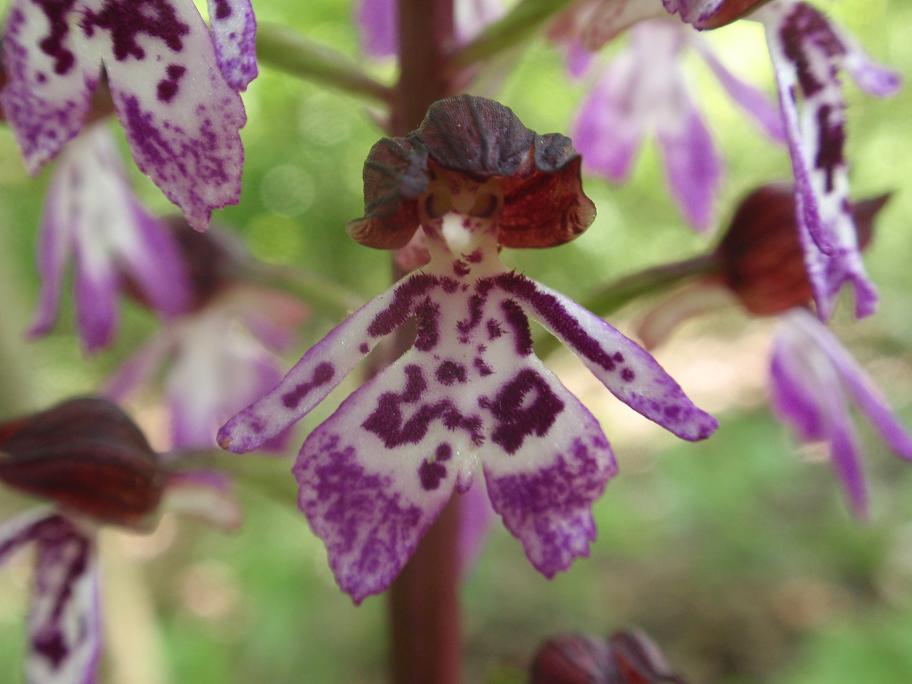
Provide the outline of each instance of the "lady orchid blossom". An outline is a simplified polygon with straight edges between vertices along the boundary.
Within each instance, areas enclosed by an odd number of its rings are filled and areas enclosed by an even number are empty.
[[[282,376],[277,352],[286,349],[293,340],[291,329],[301,323],[308,312],[302,303],[286,293],[244,283],[241,273],[247,256],[228,234],[212,229],[204,234],[194,231],[181,220],[169,223],[181,250],[183,263],[193,284],[192,297],[185,310],[171,320],[127,361],[108,382],[104,393],[110,399],[120,401],[150,382],[161,367],[165,367],[163,382],[167,401],[172,449],[207,449],[215,446],[216,431],[228,418],[275,386]],[[285,441],[278,439],[267,446],[281,450]]]
[[[383,58],[395,55],[398,49],[397,0],[360,0],[357,6],[356,19],[360,32],[362,51],[371,58]],[[454,5],[455,37],[459,43],[467,42],[485,27],[503,14],[504,4],[502,0],[455,0]]]
[[[707,276],[678,290],[655,305],[639,324],[638,333],[648,349],[658,346],[685,320],[737,303],[754,316],[779,315],[780,321],[773,345],[770,379],[771,402],[777,416],[793,428],[802,442],[828,442],[832,465],[847,494],[852,510],[861,517],[867,513],[867,500],[857,441],[849,410],[849,397],[866,414],[891,450],[903,459],[912,460],[912,440],[861,368],[830,330],[808,311],[813,293],[795,224],[800,221],[795,190],[791,184],[770,184],[754,190],[739,204],[728,230],[712,256],[717,267]],[[889,197],[881,196],[852,204],[851,215],[859,246],[866,247],[872,239],[874,219]]]
[[[690,27],[664,18],[637,23],[630,31],[630,44],[606,68],[578,111],[573,136],[574,143],[583,155],[585,169],[619,183],[627,180],[638,149],[647,133],[654,133],[660,148],[671,193],[690,224],[700,232],[710,228],[722,175],[722,162],[688,84],[682,69],[682,60],[688,50],[693,50],[703,58],[732,99],[764,133],[777,142],[784,141],[780,115],[764,94],[739,79],[722,65],[705,41]]]
[[[178,246],[164,225],[147,213],[132,192],[112,136],[103,124],[97,124],[68,144],[59,158],[46,199],[39,240],[38,265],[42,283],[39,305],[29,331],[30,336],[46,335],[55,324],[65,266],[72,257],[75,265],[75,301],[77,326],[85,349],[91,352],[110,344],[116,332],[118,317],[116,297],[124,287],[138,290],[151,308],[166,316],[177,314],[187,306],[190,285],[182,265]]]
[[[192,0],[12,0],[3,37],[3,60],[8,80],[0,95],[0,104],[16,136],[30,172],[35,173],[83,129],[103,70],[117,116],[122,124],[136,164],[183,211],[191,225],[200,230],[206,229],[212,210],[238,201],[243,155],[239,131],[247,119],[239,93],[257,74],[254,47],[255,20],[250,0],[208,0],[211,29],[203,22]]]
[[[230,420],[219,433],[219,444],[235,453],[253,450],[308,413],[383,339],[414,319],[418,330],[411,350],[348,397],[305,441],[293,470],[299,485],[299,504],[315,533],[324,540],[337,582],[357,602],[388,587],[453,493],[468,491],[480,466],[492,506],[523,545],[532,565],[549,578],[586,553],[596,534],[590,508],[618,467],[599,422],[534,355],[528,317],[533,317],[582,358],[585,364],[620,400],[685,440],[708,438],[718,423],[697,407],[647,352],[568,298],[501,265],[499,247],[548,247],[569,241],[585,230],[594,218],[594,206],[581,190],[579,157],[562,134],[538,135],[524,127],[510,109],[480,97],[458,96],[433,103],[421,127],[405,138],[381,139],[372,149],[364,166],[366,216],[349,227],[354,239],[369,246],[393,250],[406,244],[420,226],[427,237],[430,263],[363,306],[309,350],[274,390]]]
[[[912,435],[903,428],[892,410],[863,370],[830,330],[805,309],[795,309],[784,315],[774,340],[771,364],[771,404],[781,420],[792,427],[799,439],[804,442],[827,442],[832,466],[844,489],[853,512],[861,518],[867,515],[867,495],[858,442],[850,410],[850,398],[867,418],[890,450],[905,461],[912,461]]]
[[[83,684],[96,681],[102,642],[101,610],[97,550],[97,535],[104,524],[135,530],[147,530],[160,510],[167,508],[195,514],[226,530],[239,525],[239,511],[226,478],[214,472],[181,472],[166,464],[152,451],[140,430],[114,404],[98,398],[71,399],[46,411],[0,425],[0,482],[27,494],[52,501],[56,507],[29,511],[0,525],[0,564],[29,543],[37,549],[28,624],[29,639],[25,667],[27,684]]]

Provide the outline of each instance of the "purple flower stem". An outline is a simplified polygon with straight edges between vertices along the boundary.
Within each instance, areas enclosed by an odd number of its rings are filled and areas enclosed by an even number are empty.
[[[459,684],[461,658],[458,554],[459,526],[458,496],[455,496],[419,544],[417,550],[390,589],[389,602],[391,633],[391,681],[395,684],[415,682],[434,682],[438,684]],[[399,54],[400,74],[391,119],[391,134],[404,135],[418,127],[431,103],[450,94],[448,59],[454,36],[454,0],[399,0]],[[409,346],[409,337],[399,334],[385,357],[391,362]],[[402,274],[393,262],[394,276]]]

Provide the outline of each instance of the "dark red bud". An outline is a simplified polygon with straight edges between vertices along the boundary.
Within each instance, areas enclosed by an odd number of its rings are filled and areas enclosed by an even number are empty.
[[[580,634],[569,634],[556,636],[544,642],[537,651],[531,669],[531,684],[615,684],[616,680],[611,678],[615,668],[612,663],[610,648],[604,639]]]
[[[717,10],[704,19],[699,18],[692,22],[693,26],[698,29],[702,30],[719,28],[735,21],[749,14],[771,0],[724,0]]]
[[[158,507],[164,489],[166,474],[142,432],[118,406],[103,398],[85,397],[68,400],[48,410],[20,418],[0,425],[0,481],[25,493],[50,500],[63,508],[103,522],[132,527],[139,525]]]
[[[807,305],[812,297],[812,289],[807,274],[803,251],[799,242],[794,187],[788,183],[764,185],[750,193],[739,205],[728,229],[716,251],[723,280],[748,311],[756,315],[775,315],[795,307]],[[877,213],[887,202],[889,194],[856,203],[852,210],[860,245],[864,247],[870,242],[873,231],[873,221]]]
[[[544,642],[537,652],[531,670],[531,684],[684,684],[684,680],[671,671],[664,657],[653,641],[640,630],[615,632],[609,640],[588,635],[573,634],[556,636]]]

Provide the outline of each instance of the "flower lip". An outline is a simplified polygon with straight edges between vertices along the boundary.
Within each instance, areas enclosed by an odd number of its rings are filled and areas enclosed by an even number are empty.
[[[47,410],[0,424],[0,481],[25,493],[50,500],[66,509],[101,522],[130,527],[140,526],[159,506],[167,479],[166,473],[141,431],[119,407],[103,398],[81,397],[66,401]]]
[[[419,204],[440,172],[454,172],[482,184],[493,179],[503,197],[498,238],[499,244],[509,247],[551,247],[570,241],[583,232],[595,218],[595,206],[583,192],[580,173],[580,157],[567,137],[559,134],[539,135],[525,127],[510,109],[492,100],[469,95],[441,99],[431,105],[421,126],[406,137],[383,138],[372,147],[364,166],[365,217],[349,223],[349,232],[359,243],[376,248],[395,249],[406,246],[421,222]]]

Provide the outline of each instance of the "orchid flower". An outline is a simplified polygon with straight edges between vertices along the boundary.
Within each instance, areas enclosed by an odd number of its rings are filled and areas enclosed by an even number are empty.
[[[407,243],[419,226],[424,230],[431,259],[426,267],[364,305],[308,351],[275,389],[230,420],[219,433],[219,444],[235,452],[251,451],[308,413],[381,341],[413,318],[418,331],[411,349],[346,399],[305,441],[293,470],[299,485],[299,506],[328,549],[330,565],[341,588],[358,601],[389,586],[454,491],[466,492],[481,467],[491,504],[512,534],[520,539],[533,566],[549,578],[586,553],[596,534],[590,508],[618,468],[599,422],[534,355],[528,317],[535,318],[574,352],[619,400],[686,440],[704,439],[714,431],[717,421],[693,405],[678,385],[647,352],[565,296],[501,265],[499,247],[546,247],[572,240],[592,222],[595,209],[580,187],[580,159],[563,135],[537,135],[524,127],[511,110],[485,98],[462,96],[435,102],[420,128],[405,138],[380,139],[365,164],[366,216],[349,227],[360,243],[393,250]]]
[[[356,11],[362,49],[365,54],[373,58],[382,58],[395,55],[398,48],[397,2],[393,0],[359,0]],[[458,43],[465,43],[479,33],[483,28],[503,14],[504,6],[502,0],[455,0],[454,7],[455,36]]]
[[[848,169],[844,156],[845,134],[845,102],[838,73],[843,67],[866,93],[881,97],[894,94],[900,86],[900,76],[872,61],[856,42],[811,5],[791,0],[778,0],[761,8],[753,15],[764,23],[779,90],[780,105],[788,139],[799,204],[799,231],[818,315],[825,321],[831,316],[839,291],[847,281],[854,287],[856,316],[861,317],[874,312],[878,293],[864,272],[850,213]]]
[[[35,173],[83,129],[102,70],[137,166],[181,209],[195,228],[205,230],[212,210],[238,201],[243,155],[239,132],[247,117],[238,92],[256,75],[254,44],[255,21],[250,0],[209,0],[210,33],[191,0],[12,0],[3,37],[3,59],[9,80],[0,94],[0,103],[22,149],[29,172]]]
[[[695,229],[702,231],[710,227],[722,176],[722,163],[711,136],[690,92],[681,64],[687,50],[693,49],[705,60],[725,90],[759,128],[775,141],[784,140],[780,116],[764,94],[739,79],[722,65],[705,42],[691,27],[664,18],[639,23],[630,30],[630,44],[607,67],[580,107],[574,129],[574,143],[583,155],[585,169],[616,182],[624,182],[629,175],[635,155],[645,135],[654,132],[661,150],[670,191],[684,215]]]
[[[180,315],[172,319],[125,363],[108,382],[104,393],[111,400],[120,401],[150,382],[162,366],[166,368],[163,379],[170,423],[172,449],[206,449],[214,447],[217,430],[228,418],[273,387],[281,379],[279,352],[288,347],[292,340],[291,328],[301,323],[308,311],[298,300],[283,292],[244,283],[240,275],[246,255],[227,233],[212,229],[204,234],[192,230],[181,220],[170,222],[181,251],[183,263],[193,284],[191,302]],[[284,443],[279,440],[269,445],[280,450]]]
[[[791,426],[802,442],[826,442],[829,448],[832,466],[844,489],[853,512],[861,518],[867,515],[867,496],[858,443],[850,412],[850,398],[867,418],[891,451],[904,460],[912,461],[912,435],[902,427],[894,413],[863,370],[828,328],[805,309],[796,309],[784,315],[774,341],[771,365],[771,403],[780,419]]]
[[[96,125],[67,145],[60,157],[47,195],[39,242],[38,266],[42,281],[40,301],[28,334],[35,336],[46,335],[55,324],[65,266],[71,257],[75,262],[75,298],[77,326],[85,349],[90,352],[110,344],[116,331],[118,319],[116,299],[119,290],[129,286],[137,289],[153,309],[167,316],[180,312],[187,304],[189,284],[182,267],[178,247],[164,226],[146,212],[132,192],[112,136],[103,125]]]
[[[27,684],[85,684],[97,681],[102,635],[97,546],[97,536],[102,524],[145,529],[159,510],[166,507],[194,513],[227,530],[239,525],[239,512],[226,479],[212,472],[180,472],[167,468],[149,446],[140,430],[114,405],[100,399],[84,398],[67,401],[47,411],[0,425],[0,481],[22,492],[54,501],[56,508],[30,511],[0,525],[0,564],[28,543],[36,546],[35,571],[28,622],[29,640],[25,667]]]

